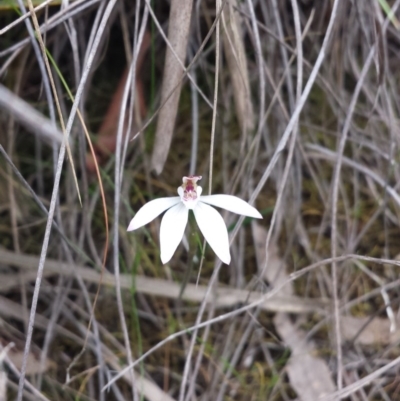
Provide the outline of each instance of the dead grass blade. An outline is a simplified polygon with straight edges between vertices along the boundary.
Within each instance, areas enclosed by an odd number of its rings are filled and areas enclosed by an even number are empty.
[[[28,4],[35,30],[36,36],[40,46],[42,52],[42,56],[45,64],[53,94],[60,123],[66,144],[67,153],[71,164],[73,176],[80,204],[82,205],[82,203],[76,172],[69,142],[69,137],[66,132],[65,127],[64,120],[55,84],[46,49],[40,30],[39,24],[34,7],[33,8],[32,0],[27,0]]]

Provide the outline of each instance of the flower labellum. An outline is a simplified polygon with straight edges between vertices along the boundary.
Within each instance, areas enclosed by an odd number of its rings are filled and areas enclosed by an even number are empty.
[[[227,229],[222,216],[211,205],[222,208],[235,213],[254,218],[262,218],[261,214],[254,208],[240,198],[230,195],[211,195],[201,196],[202,188],[196,184],[203,177],[199,176],[183,177],[183,184],[177,190],[179,197],[159,198],[147,203],[139,210],[129,224],[127,231],[133,231],[150,222],[166,210],[161,222],[160,235],[161,261],[164,265],[169,262],[182,239],[187,224],[189,209],[193,210],[196,221],[204,237],[218,257],[225,263],[229,264],[231,260],[229,248],[229,239]]]

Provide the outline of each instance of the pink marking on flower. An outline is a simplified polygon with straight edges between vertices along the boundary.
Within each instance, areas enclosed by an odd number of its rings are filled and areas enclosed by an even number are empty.
[[[183,182],[182,187],[184,191],[183,194],[183,200],[186,201],[192,201],[197,199],[197,181],[201,180],[202,176],[190,176],[186,177],[185,175],[182,180]]]

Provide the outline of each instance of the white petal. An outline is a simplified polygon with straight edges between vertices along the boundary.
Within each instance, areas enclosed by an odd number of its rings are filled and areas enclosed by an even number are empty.
[[[131,221],[128,227],[127,231],[131,231],[143,226],[150,222],[166,210],[170,208],[180,202],[180,197],[170,197],[168,198],[159,198],[151,201],[147,203],[142,207],[139,210]]]
[[[262,218],[262,215],[252,206],[243,200],[235,196],[229,195],[222,195],[207,195],[201,197],[200,201],[218,207],[225,209],[234,213],[255,218]]]
[[[224,221],[221,215],[213,208],[199,201],[197,205],[193,211],[198,225],[207,242],[216,254],[224,263],[229,264],[231,259],[229,248],[229,239],[227,229]]]
[[[180,202],[166,212],[161,222],[160,233],[161,260],[163,264],[168,263],[182,239],[188,219],[188,210],[183,203]]]

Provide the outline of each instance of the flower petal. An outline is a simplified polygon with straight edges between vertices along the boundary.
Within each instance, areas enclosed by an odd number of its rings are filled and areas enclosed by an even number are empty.
[[[255,218],[262,218],[262,215],[252,206],[243,200],[235,196],[229,195],[225,195],[222,194],[218,195],[208,195],[200,197],[200,202],[204,202],[211,205],[225,209],[234,213]]]
[[[180,202],[180,197],[170,197],[168,198],[161,198],[155,199],[149,202],[142,206],[131,221],[128,227],[127,231],[135,230],[145,225],[150,222],[166,210],[170,208]]]
[[[231,259],[229,248],[229,239],[227,229],[223,219],[219,212],[210,206],[199,201],[193,211],[198,225],[207,242],[216,254],[224,263],[229,264]]]
[[[188,218],[188,210],[183,203],[180,202],[166,212],[161,222],[160,233],[161,260],[163,264],[166,264],[172,257],[183,237]]]

